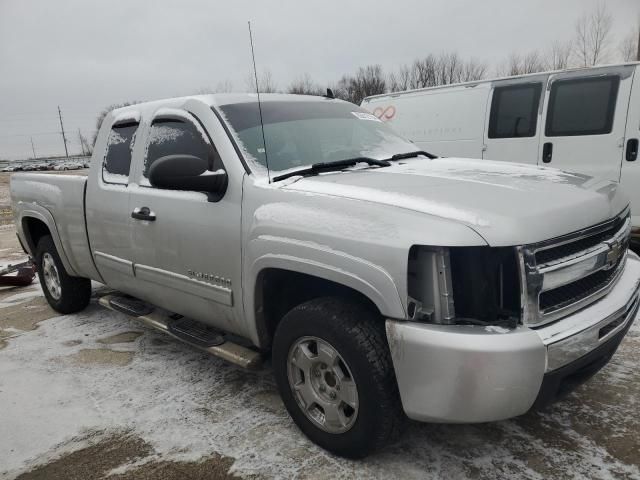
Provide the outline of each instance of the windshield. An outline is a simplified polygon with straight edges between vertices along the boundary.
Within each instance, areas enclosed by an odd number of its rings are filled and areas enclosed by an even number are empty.
[[[376,159],[388,158],[395,154],[416,151],[416,146],[398,135],[376,117],[360,107],[349,103],[329,100],[325,101],[269,101],[261,103],[269,171],[281,171],[308,166],[320,162],[328,162],[359,157],[368,157]],[[265,156],[257,101],[224,105],[220,107],[248,159],[266,168]]]

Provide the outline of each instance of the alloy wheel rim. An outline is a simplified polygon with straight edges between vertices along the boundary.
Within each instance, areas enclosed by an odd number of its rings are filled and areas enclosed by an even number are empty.
[[[298,405],[310,421],[319,428],[329,433],[343,433],[352,428],[357,418],[359,407],[359,400],[357,387],[350,370],[347,364],[338,352],[331,344],[317,337],[308,336],[298,339],[289,350],[287,364],[289,385]]]
[[[49,293],[55,300],[60,300],[62,291],[60,279],[57,267],[56,267],[54,259],[50,253],[44,253],[42,263],[42,267],[44,278],[44,282]]]

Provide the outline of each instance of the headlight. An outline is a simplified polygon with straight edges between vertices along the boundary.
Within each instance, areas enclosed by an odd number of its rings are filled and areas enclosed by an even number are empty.
[[[413,246],[409,254],[408,283],[408,312],[411,319],[419,321],[442,324],[470,324],[515,326],[520,319],[521,311],[520,283],[515,249],[510,247],[501,248],[481,247],[435,247]]]

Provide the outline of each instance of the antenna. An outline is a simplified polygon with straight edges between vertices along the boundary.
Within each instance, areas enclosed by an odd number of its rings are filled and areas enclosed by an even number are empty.
[[[248,25],[250,37],[250,41],[252,57],[254,74],[255,78],[256,90],[258,101],[259,112],[261,128],[265,158],[265,162],[267,170],[268,181],[269,185],[271,182],[267,151],[264,129],[263,119],[259,89],[258,79],[255,58],[254,49],[251,26],[251,22],[248,20]]]

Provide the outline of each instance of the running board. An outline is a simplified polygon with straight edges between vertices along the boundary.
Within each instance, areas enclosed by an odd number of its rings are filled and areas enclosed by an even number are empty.
[[[122,308],[122,304],[131,302],[130,298],[120,294],[107,294],[99,299],[100,305],[111,310],[127,314],[141,321],[148,326],[161,331],[179,340],[203,351],[246,369],[256,369],[262,364],[262,355],[256,351],[225,339],[221,334],[215,334],[213,329],[207,328],[198,322],[181,318],[177,319],[170,313],[158,308],[147,308],[144,314],[139,314],[142,308],[132,309],[131,314]],[[206,338],[197,337],[206,332]],[[122,298],[128,298],[123,303]]]

